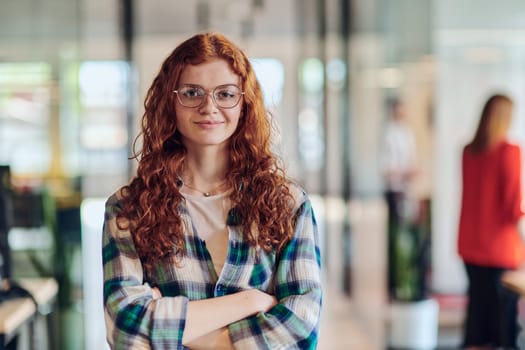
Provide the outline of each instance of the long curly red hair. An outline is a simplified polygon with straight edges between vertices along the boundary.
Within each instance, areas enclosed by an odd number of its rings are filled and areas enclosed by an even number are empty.
[[[229,140],[230,165],[227,175],[228,186],[232,189],[230,197],[242,229],[243,239],[268,251],[281,248],[293,235],[293,199],[289,189],[289,183],[280,159],[271,152],[271,123],[264,105],[262,91],[247,56],[234,44],[220,33],[205,33],[195,35],[182,43],[167,57],[147,93],[144,104],[145,110],[142,120],[142,129],[135,142],[142,138],[141,151],[134,151],[134,158],[139,160],[137,174],[121,192],[121,210],[117,216],[117,224],[120,229],[129,229],[142,262],[147,266],[164,259],[174,256],[179,258],[185,254],[184,229],[178,210],[183,199],[176,182],[183,167],[187,151],[176,128],[175,95],[173,91],[177,86],[181,74],[187,65],[195,65],[215,59],[225,59],[240,79],[244,92],[242,114],[237,129]]]

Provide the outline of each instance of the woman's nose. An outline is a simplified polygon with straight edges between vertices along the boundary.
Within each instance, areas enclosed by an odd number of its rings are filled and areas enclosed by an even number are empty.
[[[204,98],[200,107],[200,110],[204,110],[215,109],[217,108],[216,104],[213,98],[213,96],[211,92],[208,92],[204,97]]]

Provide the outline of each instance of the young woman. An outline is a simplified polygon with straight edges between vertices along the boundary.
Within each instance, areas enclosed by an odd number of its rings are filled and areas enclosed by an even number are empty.
[[[321,306],[320,257],[317,228],[310,202],[304,191],[288,179],[279,161],[270,149],[270,121],[264,106],[262,92],[247,56],[229,40],[217,33],[206,33],[193,36],[178,46],[164,62],[147,95],[142,123],[142,150],[135,155],[139,160],[137,174],[130,182],[107,200],[103,238],[104,298],[108,341],[113,349],[147,348],[162,349],[198,348],[279,349],[311,349],[316,348]]]
[[[518,229],[518,222],[522,216],[521,154],[520,147],[507,141],[507,133],[510,125],[513,108],[512,100],[505,95],[494,95],[488,99],[483,109],[477,130],[473,139],[464,149],[462,163],[463,189],[458,241],[459,253],[465,264],[468,278],[468,304],[463,346],[469,349],[478,349],[515,348],[517,333],[516,325],[518,296],[501,285],[501,277],[504,270],[515,269],[523,263],[525,256],[525,251]]]

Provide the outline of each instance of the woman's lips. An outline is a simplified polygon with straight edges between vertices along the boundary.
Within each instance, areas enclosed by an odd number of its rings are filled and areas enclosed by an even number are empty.
[[[201,121],[195,122],[195,124],[202,128],[209,129],[210,129],[222,124],[224,122],[219,121],[207,120],[203,121]]]

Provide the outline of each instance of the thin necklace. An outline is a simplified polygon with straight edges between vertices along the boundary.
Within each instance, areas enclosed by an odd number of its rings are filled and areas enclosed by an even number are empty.
[[[224,183],[224,181],[223,181],[217,186],[211,190],[206,192],[198,189],[194,187],[189,185],[183,181],[183,179],[179,177],[177,181],[177,185],[180,187],[185,186],[195,191],[200,193],[205,197],[209,197],[217,191]]]

